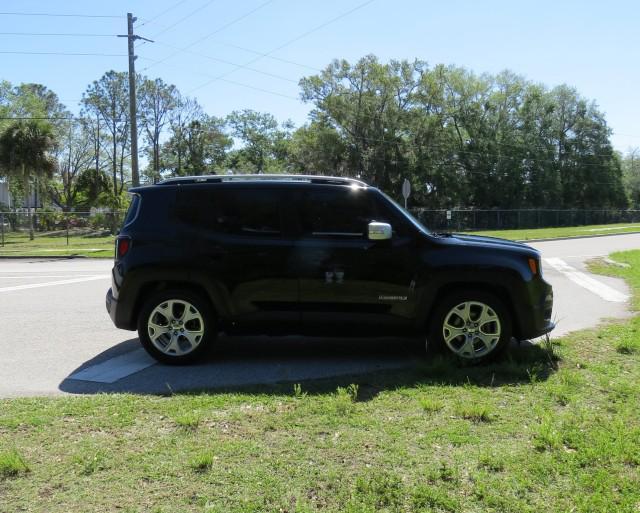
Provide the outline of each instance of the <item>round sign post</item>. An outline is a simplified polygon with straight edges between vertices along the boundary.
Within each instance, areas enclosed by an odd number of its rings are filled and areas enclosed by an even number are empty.
[[[411,187],[410,183],[408,179],[405,179],[402,186],[402,194],[404,198],[404,206],[406,210],[407,208],[407,201],[410,195],[411,191]]]

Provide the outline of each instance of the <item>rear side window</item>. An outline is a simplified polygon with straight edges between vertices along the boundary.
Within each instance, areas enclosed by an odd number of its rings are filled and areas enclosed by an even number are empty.
[[[282,233],[282,226],[280,208],[280,194],[278,190],[262,189],[202,189],[181,190],[178,195],[177,212],[178,218],[184,223],[220,233],[239,236],[280,237]]]
[[[139,194],[132,194],[132,199],[124,219],[123,226],[127,226],[137,217],[139,206],[140,206],[141,198]]]
[[[320,189],[305,192],[302,196],[299,205],[299,217],[303,235],[318,238],[366,238],[367,226],[374,218],[372,206],[366,191],[359,189],[341,189],[333,188],[324,190]]]

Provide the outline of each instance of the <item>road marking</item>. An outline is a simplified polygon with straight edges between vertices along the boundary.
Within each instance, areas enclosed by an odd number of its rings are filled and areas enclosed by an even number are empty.
[[[86,368],[69,376],[70,379],[103,383],[113,383],[121,379],[153,365],[157,363],[144,349],[140,348]]]
[[[601,282],[569,265],[563,260],[559,258],[546,258],[543,260],[555,269],[566,276],[570,280],[580,286],[599,296],[606,301],[623,303],[629,299],[629,296]]]
[[[10,287],[0,287],[0,293],[4,292],[8,292],[21,290],[30,289],[53,286],[58,285],[62,285],[78,283],[98,280],[105,279],[110,277],[110,275],[106,274],[104,275],[95,275],[87,277],[56,281],[32,284],[14,286]]]
[[[103,269],[68,269],[68,266],[65,266],[68,270],[59,267],[55,268],[44,269],[36,270],[23,270],[25,269],[14,270],[0,269],[0,274],[5,273],[14,274],[21,273],[19,274],[36,273],[51,273],[60,272],[72,274],[76,273],[79,270],[86,273],[89,272],[94,272],[98,270],[105,270]]]
[[[90,274],[85,274],[81,275],[73,274],[68,274],[66,275],[41,275],[33,276],[35,275],[23,276],[25,275],[17,276],[4,276],[0,275],[0,279],[36,279],[45,278],[49,279],[54,278],[70,278],[71,275],[77,278],[84,277],[91,277],[96,275]]]

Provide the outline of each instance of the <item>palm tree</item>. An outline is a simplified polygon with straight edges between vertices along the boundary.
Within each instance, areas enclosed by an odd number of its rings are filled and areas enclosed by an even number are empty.
[[[0,136],[0,171],[9,178],[19,179],[22,183],[27,205],[30,194],[30,178],[39,176],[50,177],[55,169],[55,162],[47,153],[55,146],[51,125],[31,120],[12,123]],[[30,240],[34,239],[33,228],[33,221],[30,208],[29,211]]]

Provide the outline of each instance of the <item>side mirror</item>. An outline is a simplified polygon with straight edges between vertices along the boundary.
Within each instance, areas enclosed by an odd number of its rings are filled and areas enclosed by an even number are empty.
[[[368,224],[368,240],[387,240],[391,239],[392,235],[392,229],[391,225],[387,223],[376,222],[375,221]]]

